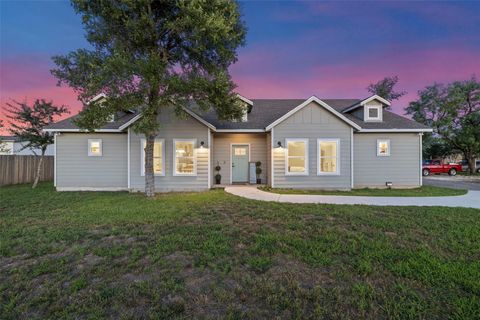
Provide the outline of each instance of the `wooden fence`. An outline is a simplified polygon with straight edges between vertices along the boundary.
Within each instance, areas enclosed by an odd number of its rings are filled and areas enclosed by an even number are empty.
[[[33,183],[38,163],[40,160],[40,156],[22,155],[0,155],[0,186],[15,184],[29,183]],[[41,170],[40,181],[53,181],[54,177],[54,156],[45,156],[44,159]]]

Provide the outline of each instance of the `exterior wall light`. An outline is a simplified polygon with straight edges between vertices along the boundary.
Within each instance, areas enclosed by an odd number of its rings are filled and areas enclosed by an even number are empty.
[[[281,141],[278,141],[277,144],[277,148],[282,148],[282,144]]]
[[[205,145],[204,141],[201,141],[200,144],[200,148],[203,149],[204,147],[204,143]]]
[[[388,189],[391,189],[393,184],[392,182],[386,182],[385,184]]]

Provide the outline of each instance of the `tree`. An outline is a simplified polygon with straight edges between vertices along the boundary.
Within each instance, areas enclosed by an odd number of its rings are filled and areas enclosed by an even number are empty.
[[[36,187],[38,183],[46,149],[50,144],[54,143],[54,137],[50,133],[42,131],[44,127],[54,122],[55,118],[69,112],[65,106],[55,106],[52,101],[48,102],[43,99],[37,99],[31,107],[25,102],[21,103],[13,100],[13,103],[8,103],[6,108],[7,116],[11,121],[9,121],[9,132],[19,138],[26,143],[21,150],[28,148],[32,150],[35,149],[40,149],[41,155],[36,171],[34,182],[32,188]]]
[[[434,135],[430,133],[426,133],[423,138],[423,159],[433,159],[444,158],[453,154],[457,152],[450,144],[445,142],[443,138]]]
[[[164,1],[142,0],[99,1],[73,0],[72,4],[76,12],[82,15],[87,40],[93,46],[92,50],[80,49],[63,56],[52,57],[58,68],[51,71],[59,80],[59,85],[67,84],[77,92],[84,105],[93,97],[100,93],[108,95],[107,100],[84,107],[77,122],[80,127],[91,130],[103,125],[111,114],[119,110],[136,109],[142,116],[133,126],[133,131],[146,135],[145,157],[145,194],[149,197],[154,195],[153,152],[154,140],[159,128],[158,115],[170,107],[180,116],[190,101],[194,100],[202,111],[213,107],[221,119],[241,118],[242,106],[233,91],[235,86],[228,72],[228,67],[237,60],[236,49],[244,44],[246,30],[235,1],[219,0]]]
[[[406,113],[412,115],[414,120],[433,127],[434,133],[455,149],[462,153],[469,163],[469,172],[475,173],[475,160],[480,154],[480,84],[473,75],[471,79],[464,81],[456,81],[445,86],[441,84],[436,83],[419,92],[419,100],[410,103],[406,109]]]
[[[387,100],[392,101],[398,99],[407,93],[406,91],[397,92],[393,90],[399,80],[398,76],[393,76],[391,77],[387,77],[373,84],[370,84],[367,88],[368,92],[375,94],[382,97]]]

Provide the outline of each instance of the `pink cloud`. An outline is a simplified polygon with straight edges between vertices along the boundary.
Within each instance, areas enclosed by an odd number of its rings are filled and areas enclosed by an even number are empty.
[[[73,114],[77,113],[81,108],[81,103],[77,100],[76,95],[73,90],[67,87],[56,87],[57,80],[50,74],[51,65],[48,57],[39,56],[25,56],[18,56],[12,59],[5,59],[1,61],[0,76],[0,107],[2,110],[0,113],[0,118],[6,122],[6,116],[3,110],[7,104],[13,100],[31,103],[36,99],[42,99],[51,100],[58,105],[66,105]],[[9,134],[4,130],[3,134]]]
[[[306,70],[299,69],[299,72],[287,72],[283,73],[278,69],[279,65],[275,62],[270,62],[264,52],[250,52],[245,60],[241,55],[238,65],[232,68],[233,78],[238,84],[238,91],[250,98],[292,98],[307,97],[313,94],[326,98],[341,98],[364,97],[368,95],[366,88],[369,83],[375,82],[386,76],[398,75],[400,80],[398,86],[398,90],[406,90],[409,94],[394,102],[393,110],[401,114],[408,103],[416,98],[417,91],[434,82],[448,82],[465,79],[474,74],[480,75],[480,66],[478,62],[479,53],[474,49],[466,47],[455,46],[450,48],[431,48],[427,49],[391,46],[388,50],[376,55],[373,51],[355,56],[347,62],[333,64],[323,61],[321,57]],[[249,70],[256,70],[254,75],[249,75]],[[247,59],[252,56],[256,59]]]

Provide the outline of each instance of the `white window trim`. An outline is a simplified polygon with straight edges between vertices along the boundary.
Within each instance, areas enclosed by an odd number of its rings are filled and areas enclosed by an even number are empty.
[[[102,139],[88,139],[87,145],[88,155],[90,157],[102,157],[103,155],[103,146]],[[92,142],[99,142],[100,148],[100,152],[99,154],[95,154],[91,152],[91,148],[90,146]]]
[[[307,138],[286,138],[285,141],[285,175],[288,176],[308,176],[309,174],[309,139]],[[291,142],[304,142],[305,144],[305,172],[289,172],[288,169],[288,143]]]
[[[391,146],[390,139],[377,139],[377,156],[380,157],[387,157],[391,155]],[[380,142],[386,142],[387,144],[387,152],[386,154],[382,154],[381,155],[379,146]]]
[[[172,166],[173,170],[173,176],[197,176],[197,156],[196,151],[197,139],[173,139],[173,147],[172,145],[173,153],[173,162]],[[193,144],[193,162],[194,168],[193,173],[177,173],[176,170],[176,142],[192,142]]]
[[[145,150],[144,150],[146,143],[146,138],[145,140],[144,138],[140,140],[140,149],[141,169],[140,167],[141,173],[140,171],[141,176],[145,176]],[[160,142],[162,147],[162,173],[154,173],[155,176],[165,176],[165,140],[163,139],[157,139],[156,137],[155,142]]]
[[[380,105],[365,105],[364,108],[364,117],[365,121],[382,121],[383,119],[382,109],[382,105],[378,104]],[[370,117],[369,114],[369,110],[372,109],[377,109],[377,113],[378,117]]]
[[[329,175],[333,176],[340,175],[340,164],[341,160],[340,155],[340,139],[336,138],[332,139],[323,138],[321,139],[317,139],[317,175],[320,176]],[[320,147],[322,142],[335,142],[336,144],[336,171],[334,172],[325,172],[321,171],[321,162]],[[324,157],[327,158],[331,158],[329,157]]]

